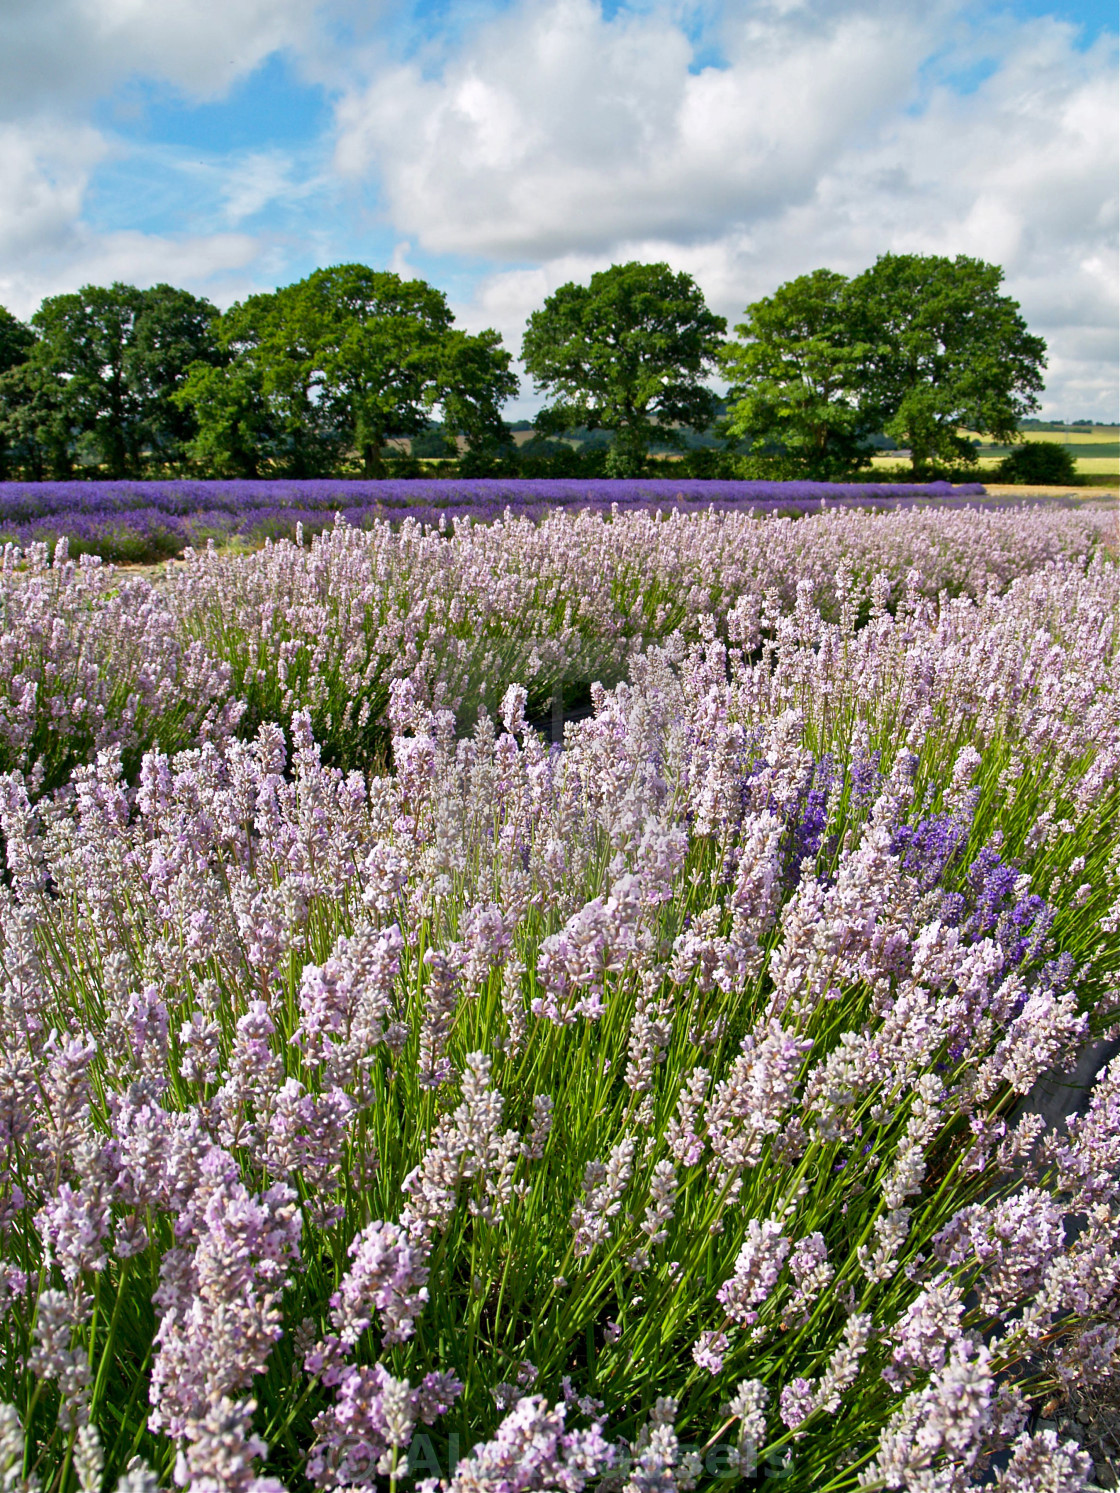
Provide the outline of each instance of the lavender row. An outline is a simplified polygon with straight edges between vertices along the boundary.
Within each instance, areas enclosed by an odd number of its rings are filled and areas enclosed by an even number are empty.
[[[791,482],[678,479],[550,479],[456,478],[392,480],[311,479],[52,482],[0,482],[0,521],[23,522],[37,517],[65,513],[116,514],[135,509],[180,516],[217,512],[237,515],[256,510],[333,511],[507,505],[625,504],[675,501],[732,504],[739,506],[791,502],[850,501],[983,495],[983,485],[934,482],[923,484]]]
[[[856,613],[868,613],[871,576],[887,576],[895,603],[905,592],[983,595],[1064,556],[1086,562],[1108,530],[1106,515],[1033,509],[1001,512],[911,510],[877,516],[839,508],[795,522],[737,514],[602,515],[564,509],[536,522],[510,515],[490,525],[462,524],[450,535],[410,520],[361,530],[343,523],[303,544],[282,541],[245,556],[196,551],[160,585],[121,574],[87,556],[77,565],[60,545],[51,564],[46,546],[6,551],[0,586],[0,766],[22,769],[48,790],[105,747],[119,747],[129,776],[147,747],[175,748],[291,719],[306,708],[330,761],[367,768],[387,748],[387,694],[394,679],[409,678],[429,703],[452,710],[461,729],[470,728],[480,705],[493,712],[510,681],[526,684],[533,713],[585,705],[594,679],[610,684],[623,677],[633,656],[678,628],[690,638],[709,612],[724,631],[735,607],[754,606],[767,636],[804,601],[837,616],[836,576],[846,563],[857,581]]]
[[[453,525],[468,515],[473,522],[495,522],[509,509],[538,521],[557,507],[577,507],[600,511],[685,511],[698,510],[776,512],[794,516],[839,503],[854,507],[905,508],[935,500],[942,504],[968,502],[984,493],[978,484],[954,488],[945,482],[922,485],[670,481],[477,479],[413,481],[285,481],[73,482],[0,484],[0,541],[21,546],[67,538],[71,554],[92,553],[114,562],[152,562],[181,554],[185,548],[238,540],[253,547],[268,539],[293,538],[299,525],[308,535],[330,527],[337,513],[358,528],[380,521],[397,524],[409,518],[430,525]]]
[[[1113,562],[1055,557],[998,592],[932,598],[918,576],[859,579],[850,553],[835,565],[826,616],[813,603],[811,573],[788,607],[751,589],[630,659],[627,682],[593,692],[594,713],[551,751],[525,720],[528,690],[515,682],[465,739],[417,676],[388,683],[393,774],[344,773],[325,764],[303,707],[281,728],[144,758],[133,786],[110,746],[47,805],[20,772],[0,781],[8,880],[0,896],[0,1403],[0,1465],[13,1487],[64,1487],[252,1493],[400,1485],[411,1474],[425,1493],[688,1490],[772,1475],[794,1493],[980,1488],[998,1457],[1002,1493],[1079,1493],[1091,1471],[1086,1454],[1030,1421],[1055,1396],[1108,1394],[1120,1367],[1116,1320],[1120,1259],[1120,1061],[1099,1076],[1076,1119],[1048,1135],[1028,1096],[1120,1015],[1120,752],[1115,689],[1119,636]],[[262,648],[278,626],[316,628],[315,600],[334,587],[355,619],[364,536],[341,534],[305,553],[254,560],[276,607],[251,619]],[[678,521],[718,574],[721,520]],[[913,548],[922,533],[899,516],[886,535]],[[292,618],[281,582],[306,575]],[[493,563],[499,530],[466,555]],[[825,561],[828,530],[798,560]]]

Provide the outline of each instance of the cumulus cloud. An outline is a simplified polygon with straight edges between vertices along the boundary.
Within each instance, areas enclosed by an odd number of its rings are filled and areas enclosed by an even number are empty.
[[[303,0],[121,0],[15,0],[4,9],[4,44],[0,51],[0,114],[11,119],[42,112],[57,115],[100,98],[123,80],[138,76],[163,81],[198,99],[220,97],[233,82],[280,48],[308,49],[313,46],[316,4]]]
[[[262,247],[255,237],[237,232],[174,236],[128,231],[94,233],[79,225],[70,229],[62,246],[31,262],[0,269],[0,302],[21,317],[29,317],[45,296],[73,290],[82,284],[107,284],[119,280],[142,287],[164,282],[204,291],[224,304],[267,282],[268,270],[261,265]]]
[[[467,326],[495,325],[516,351],[527,315],[559,284],[624,259],[664,260],[695,275],[713,306],[735,323],[747,302],[821,264],[854,274],[886,250],[972,254],[1001,263],[1031,325],[1050,341],[1047,407],[1053,413],[1115,415],[1117,174],[1115,38],[1079,50],[1071,27],[961,0],[642,0],[606,12],[595,0],[483,0],[435,23],[394,12],[368,0],[12,0],[0,57],[0,300],[26,315],[44,294],[94,279],[175,279],[224,301],[343,257],[383,261],[454,287],[453,303]],[[278,50],[337,96],[329,141],[186,153],[97,124],[94,108],[131,79],[164,84],[188,100],[214,100]]]
[[[131,156],[138,175],[143,175],[145,151],[132,148],[124,136],[94,124],[93,108],[123,84],[138,79],[168,87],[188,101],[213,101],[278,50],[315,59],[322,45],[314,0],[75,0],[14,0],[4,12],[4,43],[0,51],[0,302],[26,316],[44,295],[85,282],[120,279],[144,283],[172,277],[199,288],[229,275],[243,288],[243,269],[267,248],[244,233],[200,231],[141,233],[126,227],[97,231],[84,219],[89,191],[97,166]],[[285,162],[264,151],[232,164],[214,188],[218,218],[233,228],[278,197],[299,195]]]
[[[791,199],[807,196],[847,142],[870,125],[880,110],[901,107],[912,88],[912,58],[926,54],[934,35],[924,9],[829,3],[753,7],[723,33],[725,64],[692,70],[693,46],[669,11],[619,12],[608,22],[593,0],[530,0],[486,25],[435,77],[425,74],[423,59],[386,70],[341,100],[338,111],[337,168],[348,176],[377,172],[394,223],[432,250],[498,257],[540,257],[580,249],[603,252],[624,237],[653,236],[688,242],[723,229],[730,220],[769,215]]]
[[[822,0],[741,6],[723,21],[720,65],[699,66],[675,12],[658,8],[606,18],[591,0],[529,0],[485,25],[436,68],[423,59],[388,68],[339,103],[336,160],[341,173],[378,180],[389,220],[424,249],[511,264],[482,274],[473,301],[460,308],[470,323],[493,322],[516,348],[527,313],[556,285],[624,258],[661,258],[696,275],[712,304],[733,321],[748,301],[818,264],[856,273],[885,250],[974,255],[1000,263],[1032,326],[1051,342],[1048,403],[1111,415],[1115,398],[1117,177],[1115,43],[1107,38],[1079,51],[1072,29],[1053,20],[966,27],[960,8]],[[984,80],[965,88],[958,77],[965,69]]]
[[[107,146],[97,131],[88,126],[71,126],[52,120],[35,120],[26,125],[0,123],[0,263],[18,261],[48,242],[62,242],[72,234],[92,169],[107,153]]]

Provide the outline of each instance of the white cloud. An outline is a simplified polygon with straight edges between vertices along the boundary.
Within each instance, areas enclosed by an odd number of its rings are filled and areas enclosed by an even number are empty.
[[[65,241],[71,236],[93,166],[107,154],[107,147],[98,133],[88,126],[71,126],[48,120],[32,120],[26,125],[0,124],[0,262],[23,259],[47,242]]]
[[[137,76],[166,82],[196,98],[215,98],[278,48],[313,48],[316,5],[305,0],[9,0],[4,9],[4,43],[0,51],[0,113],[11,119],[46,110],[56,115],[97,100],[124,80]]]
[[[1107,39],[1078,52],[1071,29],[1049,20],[989,19],[965,0],[637,0],[607,20],[596,0],[512,0],[496,15],[462,6],[408,62],[390,61],[374,0],[3,0],[7,7],[0,61],[0,301],[26,315],[43,295],[96,279],[173,279],[223,300],[292,277],[291,265],[381,255],[406,274],[434,254],[463,291],[456,309],[468,326],[496,325],[516,351],[528,313],[557,285],[622,259],[663,259],[696,275],[711,304],[735,323],[746,303],[818,264],[856,273],[885,250],[973,254],[1005,265],[1008,288],[1052,347],[1046,404],[1055,413],[1115,413],[1117,191],[1115,46]],[[339,92],[332,171],[323,172],[320,147],[188,154],[94,128],[92,106],[131,79],[163,81],[192,99],[215,99],[277,49]],[[115,195],[98,212],[116,231],[94,229],[85,214],[97,168],[113,158]],[[330,16],[366,23],[365,37],[344,56],[329,34]],[[700,18],[721,65],[700,67],[686,28]],[[984,65],[992,73],[969,93],[944,79]]]
[[[668,12],[620,13],[607,22],[593,0],[530,0],[483,27],[437,77],[426,76],[419,62],[387,69],[339,103],[336,162],[343,175],[377,173],[393,222],[431,250],[509,258],[547,256],[579,249],[602,252],[623,237],[662,236],[685,242],[720,230],[731,220],[767,214],[806,194],[853,134],[867,128],[879,110],[902,105],[911,89],[911,59],[927,51],[932,34],[926,10],[819,4],[745,9],[739,25],[726,27],[727,66],[691,72],[692,46]]]
[[[388,218],[424,249],[515,263],[483,273],[473,301],[459,309],[471,325],[495,324],[516,350],[527,315],[554,286],[620,259],[662,259],[696,274],[712,305],[734,322],[747,302],[818,264],[856,273],[886,250],[973,255],[1001,263],[1033,329],[1047,337],[1051,350],[1047,406],[1112,417],[1115,406],[1117,178],[1115,45],[1107,39],[1079,52],[1070,28],[1048,19],[970,31],[952,7],[830,3],[740,6],[723,25],[724,66],[689,72],[690,45],[669,11],[659,8],[606,21],[591,0],[529,0],[478,29],[456,56],[428,75],[418,63],[386,69],[339,105],[336,161],[342,173],[378,179]],[[988,59],[993,71],[970,92],[922,76],[921,61],[940,51],[942,74]]]
[[[95,231],[84,218],[93,173],[102,162],[130,157],[140,184],[154,152],[136,149],[91,123],[93,105],[134,79],[166,84],[194,101],[216,99],[273,53],[286,47],[312,57],[319,46],[314,0],[76,0],[9,0],[4,9],[4,40],[0,52],[0,302],[27,316],[42,296],[85,283],[122,278],[141,284],[169,278],[202,290],[232,275],[239,290],[246,287],[246,268],[266,252],[265,245],[241,232],[212,232],[210,222],[191,232]],[[233,228],[278,198],[291,200],[309,189],[291,180],[289,162],[267,150],[226,164],[213,188],[214,210],[203,215]]]

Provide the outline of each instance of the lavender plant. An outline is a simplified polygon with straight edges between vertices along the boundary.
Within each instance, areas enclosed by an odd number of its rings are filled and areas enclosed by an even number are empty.
[[[794,522],[733,514],[656,520],[645,514],[558,513],[541,525],[509,516],[494,526],[463,524],[452,534],[410,523],[359,532],[342,522],[307,546],[284,542],[238,559],[208,551],[194,555],[162,586],[84,557],[75,565],[65,546],[5,550],[0,582],[0,767],[21,769],[48,790],[106,746],[119,745],[130,781],[146,747],[171,751],[238,732],[250,737],[267,721],[290,722],[304,708],[330,761],[367,768],[385,757],[389,685],[410,677],[428,703],[455,709],[460,726],[473,722],[478,702],[494,711],[511,681],[525,681],[535,712],[557,699],[586,704],[591,681],[617,682],[633,652],[679,628],[694,638],[700,616],[713,611],[722,630],[729,610],[749,594],[782,611],[793,608],[798,581],[810,581],[815,602],[835,616],[835,574],[845,557],[861,581],[884,569],[898,593],[910,569],[920,571],[920,592],[982,593],[1061,555],[1088,559],[1108,531],[1107,515],[1090,513],[896,513],[880,516],[837,510]]]
[[[1062,559],[977,598],[928,598],[919,577],[871,579],[864,627],[854,565],[836,567],[827,616],[803,577],[789,609],[744,587],[730,606],[630,656],[627,681],[593,688],[594,713],[550,749],[526,723],[527,689],[514,683],[469,737],[411,670],[388,683],[393,772],[374,776],[325,765],[306,702],[293,698],[291,724],[145,756],[133,787],[111,742],[52,799],[10,771],[0,805],[9,879],[0,899],[0,1249],[0,1471],[11,1488],[339,1488],[672,1490],[752,1476],[807,1490],[976,1487],[996,1456],[1005,1490],[1084,1487],[1085,1454],[1028,1425],[1031,1403],[1073,1386],[1116,1382],[1120,1061],[1101,1073],[1081,1115],[1049,1133],[1028,1101],[1035,1082],[1117,1021],[1120,933],[1115,567],[1100,555],[1087,564]]]
[[[229,558],[213,550],[189,556],[167,586],[167,600],[181,633],[231,669],[232,692],[247,705],[243,727],[253,731],[266,720],[290,723],[294,710],[307,709],[329,760],[344,766],[362,766],[387,738],[387,693],[394,679],[409,678],[426,704],[453,710],[460,728],[473,722],[479,703],[494,714],[509,684],[521,681],[529,691],[529,714],[540,714],[557,695],[570,704],[586,704],[593,680],[613,684],[625,675],[632,654],[678,630],[695,639],[701,617],[714,613],[720,631],[736,604],[792,613],[801,586],[827,617],[838,618],[837,574],[845,563],[869,606],[871,576],[883,573],[897,597],[907,584],[931,600],[943,590],[979,596],[1063,555],[1086,561],[1110,530],[1106,513],[905,512],[876,516],[840,508],[796,521],[731,514],[656,519],[647,514],[554,513],[539,525],[510,513],[493,525],[462,524],[451,537],[413,523],[361,532],[341,523],[309,545],[278,543],[252,555]]]

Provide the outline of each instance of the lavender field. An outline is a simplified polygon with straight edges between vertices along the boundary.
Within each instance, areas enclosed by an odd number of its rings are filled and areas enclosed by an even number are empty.
[[[1059,1405],[1115,1399],[1120,1376],[1120,1058],[1103,1067],[1060,1124],[1047,1125],[1036,1097],[1120,1023],[1120,634],[1114,513],[910,503],[884,513],[812,504],[795,522],[735,493],[696,514],[633,483],[632,511],[573,501],[439,529],[420,506],[394,524],[366,516],[245,553],[193,549],[157,583],[43,542],[3,552],[0,608],[0,1486],[15,1490],[421,1489],[423,1493],[656,1493],[755,1485],[812,1493],[1078,1490],[1090,1486],[1090,1455],[1037,1422]]]
[[[882,508],[965,502],[985,493],[981,484],[856,484],[645,479],[488,479],[330,480],[237,480],[0,482],[0,542],[21,546],[67,537],[71,554],[91,553],[115,562],[156,561],[208,542],[256,545],[266,539],[295,538],[297,525],[308,535],[330,528],[339,513],[355,528],[410,518],[422,523],[451,525],[469,515],[474,522],[492,522],[509,509],[537,520],[557,507],[656,511],[697,510],[780,512],[794,516],[830,505]]]

